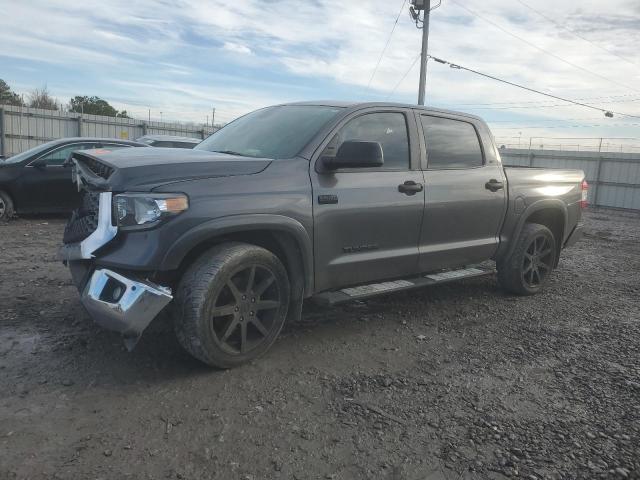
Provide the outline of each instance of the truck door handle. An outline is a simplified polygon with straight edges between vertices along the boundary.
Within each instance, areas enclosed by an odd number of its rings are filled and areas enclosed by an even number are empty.
[[[504,184],[495,179],[491,179],[485,184],[485,188],[493,192],[495,192],[499,190],[504,188]]]
[[[407,195],[412,195],[423,190],[423,185],[419,183],[412,181],[406,181],[398,186],[398,191]]]

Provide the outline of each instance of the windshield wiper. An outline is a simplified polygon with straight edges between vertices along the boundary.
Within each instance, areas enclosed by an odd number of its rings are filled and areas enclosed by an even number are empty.
[[[211,152],[216,153],[220,153],[238,156],[246,157],[249,155],[245,155],[235,151],[229,150],[214,150]]]

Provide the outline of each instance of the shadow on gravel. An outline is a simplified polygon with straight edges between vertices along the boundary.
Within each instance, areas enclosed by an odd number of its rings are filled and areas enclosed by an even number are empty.
[[[20,313],[11,327],[3,328],[1,337],[2,343],[13,347],[0,351],[0,360],[4,361],[7,370],[23,370],[27,383],[58,383],[62,385],[95,386],[116,386],[170,383],[175,379],[223,375],[224,371],[211,368],[194,359],[181,348],[175,336],[169,315],[162,315],[152,322],[132,352],[127,352],[118,334],[104,330],[94,324],[78,301],[72,300],[51,310],[37,312],[42,306],[32,302],[28,310]],[[437,329],[462,328],[461,322],[473,323],[473,317],[465,316],[466,320],[454,319],[460,308],[471,299],[497,294],[493,279],[489,278],[431,287],[332,307],[319,306],[309,302],[304,306],[301,323],[286,325],[277,344],[265,357],[276,362],[294,353],[300,344],[312,345],[319,338],[330,345],[337,345],[350,339],[354,342],[364,333],[385,327],[391,322],[406,324],[402,319],[422,315],[429,321],[429,311],[438,309],[440,317],[444,305],[451,310],[452,325],[437,323]],[[21,327],[20,317],[31,315],[41,318],[27,331]],[[70,287],[71,295],[76,295]]]

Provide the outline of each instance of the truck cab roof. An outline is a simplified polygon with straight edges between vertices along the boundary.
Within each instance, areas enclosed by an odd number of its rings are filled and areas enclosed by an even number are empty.
[[[350,110],[358,110],[368,108],[383,108],[387,107],[400,108],[404,108],[424,111],[426,113],[439,113],[467,117],[479,121],[484,122],[481,118],[475,115],[463,112],[427,106],[412,104],[393,102],[366,102],[346,101],[324,100],[315,101],[295,102],[281,104],[284,105],[297,105],[324,106],[342,108]]]

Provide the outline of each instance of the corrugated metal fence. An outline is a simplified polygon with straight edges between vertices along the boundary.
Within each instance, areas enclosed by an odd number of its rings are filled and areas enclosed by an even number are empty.
[[[67,137],[95,137],[128,139],[133,140],[145,134],[157,134],[174,135],[198,138],[204,138],[213,132],[213,128],[190,124],[149,121],[134,119],[92,115],[61,111],[29,108],[4,105],[0,105],[0,155],[8,157],[55,139]]]
[[[8,157],[54,139],[79,136],[130,139],[135,139],[146,134],[162,134],[204,138],[213,132],[213,128],[190,124],[148,121],[47,110],[0,105],[0,154]],[[591,187],[589,191],[591,205],[640,210],[640,153],[623,153],[519,149],[505,148],[500,150],[504,165],[555,168],[570,168],[583,170]]]
[[[589,194],[589,204],[598,206],[640,210],[640,153],[630,153],[590,152],[544,150],[509,149],[500,149],[503,164],[509,166],[523,166],[570,169],[579,169],[583,170],[590,185]]]

